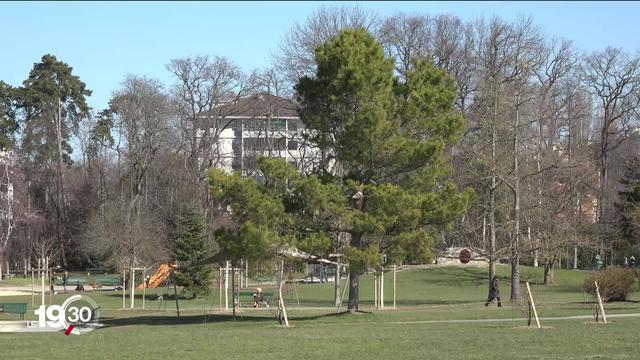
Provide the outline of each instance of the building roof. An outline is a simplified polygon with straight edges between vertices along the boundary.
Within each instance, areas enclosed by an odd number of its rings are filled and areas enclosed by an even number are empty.
[[[216,117],[243,118],[251,119],[252,118],[264,118],[268,117],[275,118],[298,118],[296,103],[292,100],[276,96],[263,92],[240,99],[236,101],[223,104],[216,109],[211,116]]]

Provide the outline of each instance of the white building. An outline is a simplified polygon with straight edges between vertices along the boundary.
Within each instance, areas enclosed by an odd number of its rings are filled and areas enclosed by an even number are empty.
[[[230,172],[239,171],[244,175],[251,175],[257,167],[257,159],[262,156],[277,157],[284,158],[295,164],[299,170],[304,171],[314,164],[318,154],[317,150],[307,145],[304,136],[307,131],[297,115],[296,102],[264,93],[260,93],[234,102],[225,104],[217,108],[214,113],[203,118],[199,132],[200,138],[208,129],[210,138],[217,139],[212,145],[218,161],[215,165]]]

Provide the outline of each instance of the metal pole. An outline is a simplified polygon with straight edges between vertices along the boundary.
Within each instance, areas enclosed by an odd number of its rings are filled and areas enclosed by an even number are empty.
[[[173,283],[174,290],[174,294],[176,305],[177,318],[179,319],[180,317],[180,312],[178,299],[177,292],[177,288],[176,281],[174,275],[174,270],[171,270],[171,276]]]
[[[573,269],[577,269],[577,264],[578,252],[578,248],[576,243],[574,246],[574,254],[573,265]]]

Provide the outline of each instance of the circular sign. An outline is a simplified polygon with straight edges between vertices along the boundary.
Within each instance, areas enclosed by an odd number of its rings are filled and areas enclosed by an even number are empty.
[[[471,252],[470,250],[465,248],[466,249],[461,250],[459,254],[459,261],[464,264],[468,263],[471,259]]]

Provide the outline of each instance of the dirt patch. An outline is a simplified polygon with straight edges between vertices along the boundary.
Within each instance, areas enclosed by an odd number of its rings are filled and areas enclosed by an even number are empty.
[[[21,291],[11,290],[0,290],[0,297],[7,296],[22,296],[29,295],[32,293],[30,292]]]

